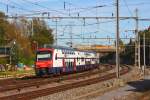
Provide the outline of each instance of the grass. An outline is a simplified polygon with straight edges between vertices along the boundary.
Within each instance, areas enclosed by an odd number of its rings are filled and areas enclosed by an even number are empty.
[[[34,74],[34,69],[28,71],[27,70],[23,70],[11,71],[4,71],[0,72],[0,78],[6,78],[13,77],[14,78],[25,75],[34,75],[35,73]]]

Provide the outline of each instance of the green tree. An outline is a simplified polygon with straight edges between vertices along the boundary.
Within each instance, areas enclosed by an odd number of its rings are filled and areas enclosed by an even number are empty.
[[[144,60],[143,55],[144,55],[143,52],[144,54],[143,47],[143,37],[145,33],[145,49],[146,53],[145,51],[146,55],[145,58],[146,56],[146,65],[150,65],[150,51],[149,53],[150,49],[150,27],[144,30],[139,32],[140,36],[140,41],[141,49],[140,47],[141,51],[140,49],[141,53],[141,64],[143,64],[143,58]]]
[[[6,41],[5,34],[7,33],[7,29],[8,21],[6,21],[5,16],[5,14],[1,12],[0,13],[0,44],[1,46],[5,44],[5,39]]]
[[[150,51],[149,53],[150,49],[150,26],[149,28],[139,32],[140,40],[140,46],[141,44],[140,48],[141,64],[143,64],[143,51],[144,53],[143,48],[143,36],[145,33],[145,43],[146,47],[145,45],[146,53],[146,65],[148,65],[149,64],[150,66],[150,61],[149,63],[150,59]],[[131,38],[129,44],[125,45],[125,49],[122,53],[121,51],[121,58],[123,63],[130,64],[134,64],[135,62],[134,63],[135,59],[135,41],[132,41]]]
[[[120,39],[119,40],[119,45],[124,45],[123,41]],[[114,41],[114,45],[116,46],[116,41]]]
[[[126,64],[134,64],[135,54],[135,43],[136,42],[132,41],[132,39],[130,39],[129,43],[124,46],[124,50],[120,53],[121,63]]]
[[[42,20],[40,20],[36,18],[37,19],[33,19],[33,24],[32,22],[33,26],[33,36],[32,34],[31,39],[32,43],[36,42],[40,48],[42,46],[45,44],[53,44],[54,41],[52,33],[52,29],[48,28],[48,27],[44,21]]]

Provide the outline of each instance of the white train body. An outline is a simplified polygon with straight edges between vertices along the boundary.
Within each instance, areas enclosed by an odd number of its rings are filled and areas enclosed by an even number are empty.
[[[92,69],[98,66],[99,62],[99,54],[94,52],[82,51],[77,50],[75,49],[60,47],[52,47],[50,48],[44,48],[38,49],[37,54],[36,65],[35,69],[36,67],[37,74],[39,74],[39,75],[44,73],[51,74],[56,74],[66,72],[82,71],[90,69]],[[50,59],[48,58],[49,56],[50,58]]]

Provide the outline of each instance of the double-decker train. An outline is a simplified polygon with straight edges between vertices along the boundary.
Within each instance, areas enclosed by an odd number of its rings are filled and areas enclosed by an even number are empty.
[[[37,49],[36,54],[35,71],[37,76],[47,75],[52,74],[57,74],[66,73],[77,72],[81,71],[88,70],[95,68],[99,65],[99,54],[95,52],[86,51],[82,51],[71,48],[63,47],[53,47],[55,46],[51,47],[41,48]]]

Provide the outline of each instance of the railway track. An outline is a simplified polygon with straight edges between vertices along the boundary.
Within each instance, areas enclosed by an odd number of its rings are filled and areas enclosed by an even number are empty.
[[[63,80],[63,81],[65,80],[74,79],[86,77],[90,77],[92,75],[99,73],[105,72],[113,69],[114,68],[113,66],[111,67],[107,65],[108,66],[104,68],[106,69],[100,70],[86,71],[86,72],[74,74],[73,75],[69,74],[71,75],[67,75],[59,76],[60,75],[53,77],[40,78],[34,77],[30,77],[23,79],[25,78],[21,79],[10,79],[2,81],[0,81],[0,86],[3,86],[0,88],[0,92],[3,92],[13,90],[17,90],[19,91],[23,89],[24,88],[31,87],[36,86],[34,87],[39,87],[42,83],[42,85],[54,82],[59,82]]]
[[[34,90],[32,85],[32,88],[29,89],[32,90],[32,91],[24,92],[21,91],[22,88],[17,88],[19,87],[15,88],[18,90],[15,90],[11,89],[13,90],[11,93],[11,90],[7,89],[4,91],[3,89],[3,92],[5,92],[5,95],[0,95],[0,100],[18,100],[22,99],[27,100],[35,98],[42,96],[48,95],[51,94],[62,91],[78,87],[92,84],[103,81],[111,79],[116,77],[116,73],[114,72],[112,73],[110,73],[106,75],[100,76],[102,77],[97,77],[86,79],[79,80],[70,82],[66,82],[58,84],[52,85],[54,83],[49,84],[51,83],[47,83],[49,82],[46,83],[51,85],[48,85],[44,87],[40,86],[41,83],[37,84],[39,85],[35,84],[37,85],[34,84],[34,89],[35,87],[38,89]],[[127,73],[129,70],[129,68],[125,67],[119,72],[121,72],[120,75]],[[18,91],[20,93],[14,94],[13,94],[14,91]],[[11,95],[9,94],[12,93]],[[23,84],[22,86],[24,86]],[[7,92],[8,91],[10,92]],[[8,94],[10,95],[7,95]]]
[[[138,100],[150,100],[150,96],[149,93],[150,95],[150,90],[144,93],[143,94],[140,98],[139,96],[140,99]]]

